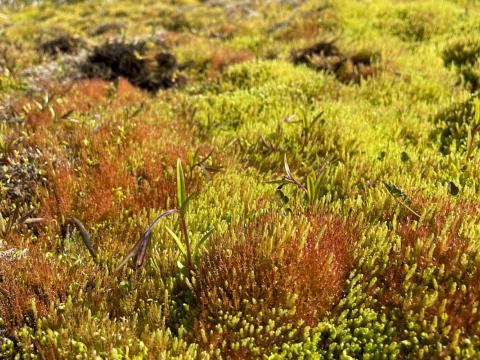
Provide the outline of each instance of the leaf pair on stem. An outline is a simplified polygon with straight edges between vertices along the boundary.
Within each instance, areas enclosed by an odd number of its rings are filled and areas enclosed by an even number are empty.
[[[308,176],[306,181],[306,185],[297,180],[292,174],[285,154],[284,159],[284,167],[285,173],[284,177],[280,180],[270,181],[270,183],[280,183],[276,191],[276,195],[282,204],[288,203],[288,198],[282,191],[283,186],[287,184],[293,184],[304,193],[308,203],[313,204],[317,200],[323,195],[323,191],[322,187],[323,183],[323,179],[321,175],[330,161],[327,159],[325,159],[322,165],[317,172],[313,172]]]
[[[202,235],[200,239],[192,244],[188,231],[186,215],[186,211],[191,197],[186,195],[185,178],[181,160],[178,158],[176,171],[177,181],[177,207],[166,211],[156,217],[141,236],[140,239],[117,267],[116,271],[120,270],[133,257],[137,266],[142,266],[144,262],[148,246],[151,239],[154,227],[161,219],[173,214],[178,214],[181,233],[179,237],[174,231],[167,227],[165,227],[174,240],[179,250],[186,261],[186,265],[189,272],[188,276],[190,280],[194,269],[194,263],[202,246],[213,232],[213,228],[209,230]],[[181,238],[183,236],[183,242]]]

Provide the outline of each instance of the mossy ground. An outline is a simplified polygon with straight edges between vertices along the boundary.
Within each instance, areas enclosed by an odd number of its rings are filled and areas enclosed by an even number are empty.
[[[480,358],[480,223],[478,218],[480,187],[480,156],[474,100],[480,84],[480,3],[476,1],[318,1],[304,0],[268,1],[42,1],[30,6],[19,1],[1,5],[0,32],[0,358],[227,359]],[[156,226],[144,265],[114,270],[156,215],[176,205],[175,165],[178,158],[184,162],[187,190],[193,196],[188,209],[188,230],[193,240],[213,227],[213,234],[200,250],[191,280],[186,276],[181,252],[167,230],[180,231],[174,216]],[[130,56],[142,75],[160,71],[159,53],[173,53],[177,61],[167,80],[183,79],[181,86],[147,92],[124,78],[94,78],[81,72],[93,49],[108,42],[142,43],[143,51]],[[90,234],[97,256],[93,260],[82,243],[81,234],[65,220],[72,216],[81,220]],[[311,54],[299,65],[294,54],[321,42],[335,44],[336,52]],[[307,198],[300,187],[270,183],[284,176],[285,156],[295,179],[309,185]],[[58,47],[46,46],[63,35]],[[199,160],[211,153],[206,162],[198,165]]]

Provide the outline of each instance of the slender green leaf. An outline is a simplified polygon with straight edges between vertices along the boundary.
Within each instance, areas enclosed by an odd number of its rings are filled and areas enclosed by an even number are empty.
[[[184,208],[186,197],[185,182],[183,169],[181,160],[179,158],[177,161],[177,195],[178,209],[182,211]]]
[[[179,212],[184,214],[187,207],[193,197],[193,193],[192,195],[190,195],[185,199],[184,200],[183,204],[181,208],[179,208]]]
[[[197,253],[198,251],[208,238],[213,234],[214,230],[214,228],[212,228],[206,231],[206,232],[202,234],[202,236],[199,240],[196,245],[196,249]]]
[[[169,233],[175,241],[177,245],[177,246],[181,252],[185,257],[187,256],[187,252],[185,247],[181,240],[169,227],[165,226],[165,227]]]

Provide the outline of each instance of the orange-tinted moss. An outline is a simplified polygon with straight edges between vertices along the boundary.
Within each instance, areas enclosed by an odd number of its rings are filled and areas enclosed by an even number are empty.
[[[304,245],[299,247],[298,239],[292,237],[272,253],[263,251],[262,240],[257,234],[262,234],[273,218],[268,215],[242,229],[236,231],[246,233],[245,241],[234,245],[231,249],[217,247],[201,260],[198,271],[197,290],[200,312],[194,333],[199,334],[202,328],[208,334],[224,321],[219,314],[225,313],[236,314],[241,312],[246,319],[250,317],[255,327],[265,326],[273,316],[272,309],[287,310],[288,314],[280,320],[276,319],[276,327],[300,321],[305,325],[315,325],[327,310],[332,310],[342,295],[346,278],[353,265],[353,258],[350,245],[359,235],[356,227],[326,215],[313,215],[309,218],[313,228]],[[208,338],[208,344],[217,347],[225,340],[230,344],[240,339],[236,329],[225,327],[221,337],[216,333]],[[256,339],[256,344],[266,349],[287,340],[283,335],[276,337],[265,336]],[[234,358],[242,358],[251,356],[246,349],[241,348],[237,351],[224,350]],[[202,338],[197,339],[202,344]]]
[[[401,239],[401,245],[399,249],[391,254],[388,266],[384,275],[378,278],[379,293],[376,295],[381,304],[388,309],[400,309],[402,314],[408,314],[409,310],[417,314],[421,314],[431,321],[434,316],[448,315],[446,320],[453,330],[460,329],[464,332],[471,333],[480,321],[480,316],[476,310],[477,303],[480,295],[480,270],[476,267],[466,269],[462,263],[462,256],[474,263],[475,253],[468,249],[468,239],[459,232],[465,216],[470,216],[476,213],[478,207],[474,204],[447,202],[443,201],[431,222],[424,222],[414,227],[410,222],[403,222],[399,224],[397,232]],[[425,306],[425,297],[434,291],[439,292],[434,302],[429,306]],[[451,287],[453,283],[466,285],[466,294],[458,289],[451,294]],[[415,273],[407,279],[408,270],[407,266],[416,266]],[[412,284],[423,291],[412,291]],[[436,280],[436,286],[430,281],[433,276]],[[440,236],[446,236],[446,241],[440,241]],[[454,222],[448,222],[453,213]],[[432,276],[427,276],[428,272],[432,272]],[[445,235],[445,227],[449,232]],[[431,248],[432,240],[435,245]]]
[[[218,77],[221,73],[227,66],[243,62],[253,58],[253,54],[251,52],[244,50],[239,51],[235,51],[229,48],[219,49],[213,52],[211,56],[209,69],[208,74],[209,77]]]
[[[62,272],[56,268],[36,249],[30,247],[25,257],[15,258],[10,260],[0,259],[0,316],[6,323],[8,330],[13,331],[17,326],[25,324],[33,325],[36,318],[46,314],[50,305],[55,299],[60,298],[65,295],[66,287]],[[33,312],[32,301],[35,303],[36,313]]]

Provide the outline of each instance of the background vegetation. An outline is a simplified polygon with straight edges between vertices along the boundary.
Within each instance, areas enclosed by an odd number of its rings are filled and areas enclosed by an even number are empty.
[[[477,93],[480,87],[480,3],[476,1],[404,1],[288,0],[262,1],[184,0],[50,1],[0,2],[0,358],[224,359],[479,358],[480,349],[480,226],[478,215],[480,184],[480,108]]]

